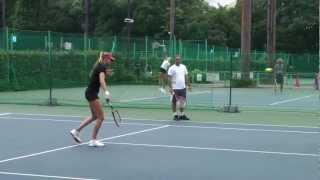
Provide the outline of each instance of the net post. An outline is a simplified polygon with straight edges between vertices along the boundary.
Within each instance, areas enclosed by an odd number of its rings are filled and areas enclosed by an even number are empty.
[[[229,74],[230,72],[229,83],[229,104],[224,106],[224,107],[223,111],[227,113],[238,113],[239,111],[239,110],[238,106],[232,106],[232,87],[233,71],[233,55],[231,51],[230,56],[230,67]]]
[[[49,100],[48,105],[51,106],[53,105],[52,90],[52,59],[51,44],[51,31],[48,31],[48,62],[49,68],[48,66],[49,70]]]
[[[230,55],[230,71],[229,86],[229,107],[231,107],[232,103],[232,86],[233,72],[233,67],[232,62],[233,64],[233,57],[231,52]]]

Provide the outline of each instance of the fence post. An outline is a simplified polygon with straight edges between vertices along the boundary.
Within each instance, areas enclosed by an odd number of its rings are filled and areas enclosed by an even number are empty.
[[[5,40],[4,44],[4,48],[6,52],[7,58],[7,74],[8,72],[7,77],[7,79],[10,84],[10,60],[8,52],[8,45],[9,47],[8,43],[8,39],[9,29],[7,26],[5,29],[4,36]]]
[[[133,45],[133,56],[135,60],[136,54],[136,42],[134,40]]]
[[[206,68],[205,66],[206,72],[207,74],[208,72],[208,49],[207,51],[208,47],[207,39],[205,39],[205,61],[206,63],[205,64]]]
[[[87,69],[88,71],[87,62],[87,48],[88,50],[87,42],[88,36],[87,38],[87,33],[84,33],[84,51],[83,49],[84,55],[84,69],[85,67],[84,72],[85,70],[84,76],[84,80],[86,84],[88,82]]]
[[[116,52],[117,48],[116,50],[117,42],[117,36],[115,35],[113,39],[111,51],[112,53]]]
[[[146,67],[148,64],[148,38],[149,37],[145,36],[145,59]]]
[[[215,63],[215,46],[213,46],[212,49],[212,70],[214,71],[215,66],[214,61]]]
[[[12,32],[11,35],[9,39],[10,39],[10,50],[13,51],[13,40],[12,39],[14,34]]]
[[[174,37],[173,42],[173,52],[174,56],[177,55],[176,50],[176,37],[174,34],[173,39]]]
[[[53,105],[52,96],[52,59],[51,44],[51,31],[48,31],[48,58],[49,64],[48,62],[49,66],[49,104],[50,106]]]
[[[200,45],[198,41],[197,48],[197,59],[199,62],[200,54]]]
[[[179,39],[179,53],[182,58],[183,58],[183,48],[182,41],[183,40]]]
[[[5,46],[7,52],[9,49],[9,29],[7,26],[5,29],[6,33],[5,37],[6,35],[5,39],[6,37],[6,43],[5,41],[6,45],[5,43],[6,48]]]

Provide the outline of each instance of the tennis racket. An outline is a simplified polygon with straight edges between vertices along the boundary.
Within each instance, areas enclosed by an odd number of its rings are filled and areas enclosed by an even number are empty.
[[[106,101],[111,110],[112,116],[116,126],[119,127],[120,127],[120,125],[122,121],[120,114],[118,111],[119,110],[114,109],[113,105],[112,104],[109,99],[106,99]]]

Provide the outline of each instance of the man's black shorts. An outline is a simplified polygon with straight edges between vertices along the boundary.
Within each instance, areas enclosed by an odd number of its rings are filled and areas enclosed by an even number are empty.
[[[186,98],[186,88],[184,89],[173,89],[174,93],[172,100],[172,103],[175,104],[177,100],[176,96],[178,96],[179,98],[179,96],[184,98],[185,100]]]

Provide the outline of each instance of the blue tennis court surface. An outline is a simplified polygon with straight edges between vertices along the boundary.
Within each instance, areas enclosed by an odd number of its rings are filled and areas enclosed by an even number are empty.
[[[145,120],[133,120],[125,117],[125,123],[118,129],[111,120],[106,120],[100,132],[100,139],[106,143],[105,147],[99,148],[89,147],[85,144],[75,144],[69,134],[69,130],[79,125],[83,117],[27,114],[1,113],[0,118],[0,136],[2,136],[0,154],[0,179],[10,180],[53,179],[81,179],[144,180],[181,179],[188,180],[211,179],[228,180],[232,179],[243,180],[253,179],[266,180],[319,180],[319,127],[251,125],[207,123]],[[82,139],[89,141],[92,126],[85,129],[81,134]]]

